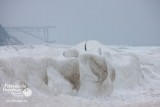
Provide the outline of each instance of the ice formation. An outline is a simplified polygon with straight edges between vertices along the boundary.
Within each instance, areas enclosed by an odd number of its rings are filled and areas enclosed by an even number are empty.
[[[160,47],[141,47],[137,48],[131,47],[124,47],[106,46],[99,43],[95,41],[88,41],[86,46],[87,50],[86,52],[84,42],[72,47],[67,49],[62,46],[58,46],[58,48],[53,45],[44,45],[22,46],[8,46],[0,47],[0,85],[2,89],[5,83],[16,84],[23,84],[27,87],[33,90],[33,94],[36,96],[46,96],[65,95],[76,96],[88,98],[96,98],[94,97],[103,98],[107,98],[115,96],[130,96],[139,94],[148,93],[152,90],[154,92],[159,92],[160,88]]]

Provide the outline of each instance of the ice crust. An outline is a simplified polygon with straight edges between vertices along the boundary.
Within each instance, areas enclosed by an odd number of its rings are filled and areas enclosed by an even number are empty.
[[[86,52],[84,47],[86,42],[83,42],[77,45],[68,47],[67,48],[63,46],[51,44],[19,46],[8,46],[0,47],[0,85],[3,89],[3,84],[7,83],[14,84],[24,84],[33,90],[33,96],[43,96],[51,98],[57,96],[65,95],[74,98],[74,97],[82,99],[93,99],[95,98],[100,100],[105,99],[115,101],[112,99],[118,99],[122,100],[120,97],[126,98],[125,101],[132,96],[142,96],[136,99],[144,98],[144,102],[146,97],[141,97],[152,93],[160,93],[160,47],[130,47],[106,46],[96,41],[88,41],[86,45],[87,49]],[[160,96],[157,97],[160,98]]]

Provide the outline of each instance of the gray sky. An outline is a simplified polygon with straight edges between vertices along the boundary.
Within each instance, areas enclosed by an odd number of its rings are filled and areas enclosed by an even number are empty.
[[[0,0],[0,23],[5,26],[39,26],[52,25],[56,25],[56,29],[54,30],[54,34],[50,35],[59,43],[68,44],[75,44],[85,40],[97,40],[105,44],[112,45],[160,45],[160,0]]]

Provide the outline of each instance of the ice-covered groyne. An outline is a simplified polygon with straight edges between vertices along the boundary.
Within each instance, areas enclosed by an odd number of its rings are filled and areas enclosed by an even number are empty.
[[[106,97],[118,94],[130,94],[143,92],[151,90],[160,90],[160,47],[141,47],[137,48],[133,47],[126,47],[106,46],[99,43],[95,41],[88,41],[87,44],[84,42],[72,47],[68,48],[64,48],[60,46],[48,45],[41,45],[19,46],[8,46],[0,47],[0,85],[3,89],[3,84],[7,83],[12,84],[22,84],[32,89],[33,93],[36,95],[41,95],[52,96],[62,94],[74,95],[78,96],[91,97]]]

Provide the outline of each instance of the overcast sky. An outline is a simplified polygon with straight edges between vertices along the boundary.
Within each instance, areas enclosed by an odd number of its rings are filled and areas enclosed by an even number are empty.
[[[68,44],[75,44],[85,40],[97,40],[107,45],[160,45],[160,0],[0,0],[0,24],[7,26],[46,26],[44,25],[56,26],[56,28],[51,36],[59,43]]]

